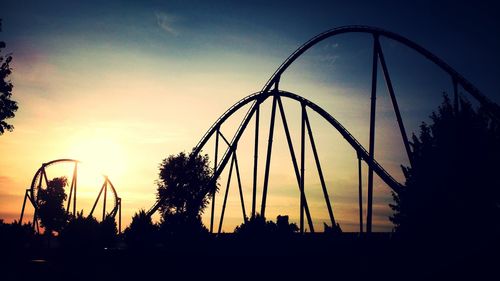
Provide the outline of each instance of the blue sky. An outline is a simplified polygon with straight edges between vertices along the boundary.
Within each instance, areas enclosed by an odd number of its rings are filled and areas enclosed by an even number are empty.
[[[8,44],[6,51],[13,53],[14,98],[19,101],[20,108],[12,122],[16,129],[0,138],[0,153],[7,156],[0,159],[0,201],[10,202],[1,205],[0,216],[10,219],[17,217],[23,194],[31,176],[42,163],[57,158],[73,157],[106,163],[101,167],[115,178],[111,178],[124,198],[125,214],[129,217],[140,208],[148,209],[153,202],[158,163],[167,155],[190,150],[209,127],[228,107],[245,96],[260,89],[285,58],[303,43],[320,32],[343,25],[371,25],[399,33],[426,48],[448,63],[495,102],[500,102],[500,54],[500,20],[497,16],[500,9],[494,1],[418,1],[413,2],[390,1],[260,1],[245,2],[227,1],[64,1],[8,1],[0,0],[0,18],[4,19],[0,38]],[[357,34],[340,36],[326,40],[303,55],[284,75],[281,87],[312,100],[336,117],[366,148],[370,85],[371,37]],[[381,40],[408,132],[415,132],[421,121],[425,121],[441,100],[441,93],[452,91],[448,76],[411,50],[389,40]],[[327,152],[323,153],[326,168],[341,172],[328,179],[336,186],[332,191],[339,198],[334,210],[347,230],[355,230],[355,195],[350,188],[356,184],[351,152],[320,119],[311,119],[316,125],[319,143]],[[379,78],[379,98],[377,149],[379,162],[401,179],[399,165],[406,163],[385,91],[384,79]],[[294,194],[285,187],[294,184],[293,173],[283,168],[276,171],[276,177],[281,177],[283,190],[275,194],[276,210],[270,214],[289,213],[294,221]],[[388,204],[391,200],[387,188],[381,187],[376,202],[379,230],[390,230]],[[239,222],[238,215],[229,215],[228,231]],[[325,215],[318,204],[318,225]],[[290,120],[298,116],[290,104]]]
[[[498,95],[500,86],[494,86],[495,68],[499,61],[496,51],[500,45],[498,21],[496,14],[499,6],[493,1],[429,1],[402,2],[398,1],[349,1],[310,1],[305,4],[300,1],[253,1],[246,3],[230,1],[108,1],[87,1],[80,3],[76,1],[3,1],[2,16],[4,20],[3,37],[16,53],[23,50],[15,50],[23,43],[35,48],[52,48],[54,52],[64,44],[92,45],[101,41],[117,43],[130,48],[137,48],[145,52],[162,52],[166,48],[175,55],[201,56],[208,51],[244,52],[265,56],[284,56],[313,35],[336,26],[358,24],[378,26],[401,34],[421,44],[448,62],[485,92],[494,92],[490,96]],[[156,24],[164,28],[153,28]]]

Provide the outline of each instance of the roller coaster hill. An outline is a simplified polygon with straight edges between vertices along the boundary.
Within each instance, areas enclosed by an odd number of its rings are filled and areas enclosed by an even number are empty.
[[[475,86],[442,60],[418,44],[398,34],[377,28],[365,26],[345,26],[326,31],[314,37],[295,50],[278,68],[260,91],[247,96],[237,102],[223,113],[208,130],[194,148],[193,155],[197,155],[208,149],[208,143],[215,143],[213,174],[210,184],[215,184],[228,169],[227,183],[222,190],[223,199],[219,215],[215,214],[217,193],[212,188],[209,227],[211,233],[221,234],[232,176],[236,174],[243,223],[257,214],[266,217],[267,198],[273,148],[273,140],[276,115],[281,117],[282,123],[298,189],[300,205],[299,210],[300,215],[299,224],[300,233],[306,233],[306,223],[310,232],[315,233],[315,228],[309,206],[305,184],[306,145],[311,148],[314,165],[320,180],[322,194],[331,227],[337,225],[333,205],[320,159],[321,154],[317,146],[309,116],[313,113],[323,119],[340,134],[356,154],[358,165],[358,190],[359,232],[372,233],[374,173],[394,192],[398,193],[403,185],[399,182],[375,159],[377,80],[378,70],[380,65],[397,123],[397,127],[410,165],[413,163],[411,148],[381,43],[381,39],[394,41],[414,51],[437,66],[450,77],[453,89],[453,101],[455,109],[459,107],[459,92],[460,88],[485,109],[495,121],[500,121],[500,108],[479,91]],[[369,36],[373,39],[371,77],[369,144],[367,149],[331,114],[317,104],[297,94],[280,89],[280,80],[293,63],[309,50],[323,41],[344,34],[361,34]],[[37,190],[46,188],[48,184],[47,170],[54,166],[73,166],[66,209],[70,213],[77,215],[77,193],[79,160],[70,159],[59,159],[43,164],[36,172],[30,187],[26,192],[21,213],[20,222],[22,223],[27,201],[34,207],[33,227],[39,232],[37,212]],[[251,122],[255,123],[254,137],[253,168],[251,172],[252,187],[250,211],[245,204],[238,154],[242,136]],[[92,217],[97,205],[101,202],[102,220],[108,217],[115,218],[118,214],[118,224],[121,232],[121,200],[115,188],[108,177],[104,176],[95,201],[88,215]],[[297,155],[286,114],[283,100],[298,103],[300,110],[300,141]],[[233,135],[226,135],[222,128],[232,117],[244,109],[248,109]],[[271,102],[271,114],[268,124],[269,131],[267,136],[258,129],[265,120],[260,111],[266,102]],[[260,209],[257,211],[257,194],[260,165],[264,165]],[[363,192],[363,165],[368,166],[367,181],[367,194],[365,199]],[[147,212],[148,216],[152,217],[163,203],[160,198]],[[267,137],[264,159],[259,159],[260,140]],[[366,200],[366,218],[364,217],[363,204]],[[214,229],[216,216],[219,220],[217,230]],[[220,144],[225,145],[226,149],[220,152]],[[111,197],[107,196],[108,188],[111,192]]]
[[[227,182],[222,184],[221,193],[223,197],[220,209],[215,205],[217,194],[213,191],[209,217],[209,228],[211,233],[221,234],[223,226],[231,180],[234,173],[237,181],[242,223],[258,214],[266,217],[266,212],[271,164],[273,152],[273,137],[275,136],[276,114],[281,118],[300,199],[300,214],[299,225],[300,233],[306,233],[306,224],[310,233],[316,232],[308,201],[305,180],[306,147],[312,149],[313,167],[308,167],[309,171],[315,169],[320,180],[321,190],[329,220],[329,225],[333,227],[337,224],[331,196],[328,191],[326,176],[320,160],[321,153],[317,145],[318,140],[314,136],[310,116],[316,115],[323,119],[340,134],[354,152],[358,162],[358,188],[359,232],[373,233],[374,173],[394,192],[398,194],[403,186],[375,157],[377,94],[377,75],[383,76],[397,122],[397,130],[401,138],[404,151],[411,167],[413,162],[410,144],[396,94],[382,47],[381,40],[386,40],[398,43],[408,48],[432,63],[448,76],[453,90],[452,96],[454,108],[459,109],[461,95],[465,95],[477,102],[486,110],[493,120],[500,121],[500,108],[483,94],[472,84],[445,62],[418,44],[398,34],[377,28],[365,26],[345,26],[326,31],[314,37],[295,50],[278,68],[260,91],[247,96],[237,102],[223,113],[208,130],[194,148],[194,155],[207,151],[214,151],[214,174],[211,181],[213,185],[222,175],[227,173]],[[280,89],[280,79],[292,65],[296,61],[309,50],[325,40],[344,34],[361,34],[372,38],[371,84],[369,122],[369,144],[367,149],[333,115],[314,102],[294,93]],[[251,205],[249,210],[244,197],[239,154],[248,153],[248,149],[242,152],[238,148],[243,146],[242,141],[244,135],[252,134],[253,160],[251,175]],[[284,101],[299,104],[293,108],[300,108],[300,128],[299,147],[294,146],[292,131],[286,116]],[[223,132],[223,128],[235,115],[244,116],[233,135]],[[367,196],[363,196],[363,165],[368,167],[367,182]],[[271,112],[269,120],[261,112],[266,102],[271,103]],[[159,199],[148,211],[149,216],[153,215],[163,203]],[[263,124],[269,130],[267,134],[259,131]],[[257,209],[257,197],[261,197],[260,210]],[[265,155],[261,160],[259,150],[265,150]],[[262,149],[260,140],[267,142],[267,146]],[[363,202],[366,202],[366,218],[364,217]],[[255,128],[255,132],[248,132],[250,127]],[[259,176],[263,178],[259,187]],[[383,72],[378,75],[379,67]],[[263,191],[258,195],[258,188]],[[218,218],[218,226],[214,220]],[[221,144],[226,150],[220,148]]]

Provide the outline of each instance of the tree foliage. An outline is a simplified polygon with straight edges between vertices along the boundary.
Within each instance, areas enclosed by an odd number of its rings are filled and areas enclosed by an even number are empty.
[[[176,232],[175,227],[191,226],[202,231],[201,215],[208,204],[213,190],[218,187],[211,181],[213,172],[209,165],[208,155],[188,154],[182,152],[177,155],[171,155],[162,161],[160,168],[159,178],[157,181],[157,198],[161,201],[160,209],[162,225],[168,228],[168,232]]]
[[[324,233],[331,234],[337,234],[342,233],[342,230],[340,225],[338,224],[340,223],[335,223],[335,225],[330,226],[325,223],[323,223],[324,227]]]
[[[402,167],[406,180],[406,185],[399,194],[393,193],[395,204],[390,205],[394,212],[390,219],[394,223],[396,232],[404,235],[422,238],[431,236],[461,239],[492,235],[499,233],[500,213],[500,178],[497,176],[500,156],[500,126],[483,109],[475,110],[470,103],[464,100],[460,101],[460,110],[455,111],[448,97],[445,96],[443,104],[431,116],[432,124],[421,123],[419,137],[413,135],[412,147],[413,167]]]
[[[18,108],[17,103],[11,99],[12,92],[13,88],[13,84],[8,78],[12,72],[12,68],[10,66],[10,62],[12,61],[12,57],[9,53],[5,56],[1,54],[2,49],[6,46],[4,42],[0,41],[0,136],[6,131],[11,131],[14,129],[13,125],[9,124],[4,120],[12,118],[15,116],[15,112]],[[0,32],[2,23],[0,18]]]
[[[90,216],[87,217],[83,215],[83,212],[78,212],[76,216],[71,218],[65,228],[60,233],[59,237],[63,246],[67,248],[75,248],[88,250],[93,249],[114,246],[117,238],[117,229],[115,220],[111,217],[107,217],[104,221],[98,222],[94,217]]]
[[[117,241],[118,228],[114,217],[108,216],[103,220],[99,224],[100,245],[103,247],[113,247]]]
[[[203,224],[200,217],[189,217],[179,213],[177,214],[171,214],[161,221],[159,229],[159,232],[163,241],[166,242],[170,240],[197,240],[208,237],[209,231]]]
[[[235,228],[234,233],[240,237],[259,238],[266,238],[277,236],[285,236],[290,235],[297,232],[299,229],[295,223],[289,223],[289,217],[285,215],[285,216],[278,215],[276,223],[272,221],[266,221],[265,217],[258,214],[240,225]]]
[[[24,224],[20,224],[17,220],[9,224],[0,219],[0,249],[15,249],[17,250],[25,248],[32,244],[35,235],[34,230],[30,223]]]
[[[46,189],[39,188],[37,194],[38,215],[41,221],[42,228],[43,226],[46,232],[50,234],[53,231],[59,232],[66,224],[68,220],[68,215],[63,205],[64,201],[67,196],[64,189],[67,184],[67,180],[66,177],[58,177],[60,178],[55,178],[48,182],[48,185]]]
[[[158,227],[157,225],[153,223],[151,217],[143,210],[141,210],[133,215],[131,225],[125,229],[124,233],[125,241],[129,247],[133,247],[142,248],[149,247],[153,246],[157,239]]]

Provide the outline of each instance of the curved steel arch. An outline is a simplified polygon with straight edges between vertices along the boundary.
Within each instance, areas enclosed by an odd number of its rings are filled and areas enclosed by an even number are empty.
[[[496,119],[500,120],[500,109],[497,104],[494,103],[481,93],[481,91],[445,62],[429,51],[418,44],[398,34],[382,29],[374,27],[358,25],[354,25],[350,26],[343,26],[326,31],[312,38],[297,49],[281,64],[266,83],[261,92],[269,91],[273,85],[277,88],[281,76],[294,61],[309,49],[320,42],[326,39],[340,34],[349,33],[369,33],[376,37],[383,36],[391,39],[403,44],[408,47],[416,51],[448,73],[452,78],[454,83],[458,83],[459,84],[487,109],[493,114]]]
[[[267,92],[260,92],[254,93],[242,99],[229,108],[214,124],[204,136],[194,150],[194,153],[197,154],[201,151],[203,147],[222,124],[234,113],[242,107],[251,102],[255,102],[259,104],[263,102],[268,98],[272,96],[279,96],[293,99],[310,108],[320,115],[330,123],[344,138],[358,154],[381,178],[390,188],[398,193],[402,185],[398,182],[375,160],[371,160],[366,149],[357,141],[355,137],[330,114],[319,106],[311,101],[294,93],[280,90],[275,91]],[[218,177],[219,173],[216,171],[214,177]],[[224,166],[216,168],[220,171]],[[231,141],[231,146],[235,146],[237,142],[233,144]]]
[[[273,90],[268,92],[258,92],[250,95],[237,102],[224,113],[217,120],[207,132],[193,151],[194,155],[200,153],[204,146],[214,134],[222,134],[219,130],[225,121],[234,113],[249,103],[253,102],[252,106],[245,117],[231,143],[222,135],[228,147],[220,162],[216,164],[212,180],[215,182],[219,177],[232,155],[234,155],[229,173],[231,174],[235,159],[236,148],[241,135],[256,109],[262,103],[270,97],[274,97],[273,104],[277,97],[285,97],[297,101],[302,105],[303,109],[309,108],[318,114],[331,124],[345,139],[357,153],[358,161],[363,160],[394,192],[398,193],[403,186],[391,176],[369,153],[344,126],[341,125],[334,117],[321,107],[309,100],[296,94],[290,92],[279,90]],[[310,227],[313,232],[312,222],[305,198],[303,182],[299,188],[304,199],[303,203],[301,203],[301,210],[303,207],[307,215]],[[332,225],[334,225],[333,213],[329,201],[326,202],[329,209]],[[156,211],[160,205],[160,201],[149,210],[150,215]],[[224,202],[218,234],[221,231],[222,219],[224,215]],[[298,182],[303,180],[303,169],[297,177]],[[265,200],[263,199],[261,215],[263,215],[265,208]],[[265,178],[264,183],[264,198],[265,198],[267,183]],[[293,162],[295,157],[293,152],[291,152]],[[329,200],[327,193],[324,200]],[[286,134],[289,134],[288,129],[285,129]],[[268,172],[266,172],[264,177],[268,177]],[[302,221],[301,223],[301,231],[303,231]],[[280,108],[281,113],[284,114],[282,108]],[[211,223],[211,231],[213,224],[213,220]],[[308,125],[309,127],[309,121],[305,121]],[[244,204],[241,198],[243,208]],[[279,101],[281,107],[281,101]]]
[[[67,205],[67,210],[68,212],[72,202],[73,204],[73,215],[76,215],[76,190],[78,165],[83,162],[75,159],[63,158],[65,159],[58,159],[43,163],[39,169],[36,172],[31,182],[30,188],[26,190],[26,194],[24,200],[19,223],[22,223],[26,200],[27,198],[35,209],[35,212],[33,226],[37,225],[38,227],[36,212],[38,208],[37,192],[34,190],[41,188],[43,180],[47,186],[48,184],[48,180],[46,172],[46,168],[53,165],[63,163],[73,163],[74,167]],[[106,175],[102,175],[104,178],[104,182],[102,187],[92,209],[89,214],[91,217],[103,191],[104,191],[103,209],[103,219],[107,217],[114,217],[119,213],[119,228],[121,233],[121,199],[118,195],[116,189],[113,184]],[[114,205],[110,212],[106,215],[106,196],[108,187],[112,190]]]
[[[297,49],[283,62],[273,74],[259,93],[269,93],[273,86],[277,91],[281,76],[294,61],[309,49],[320,42],[326,39],[340,34],[351,33],[365,33],[372,34],[376,39],[374,43],[378,45],[380,58],[384,68],[384,72],[387,71],[380,46],[378,42],[378,37],[383,36],[399,42],[416,51],[437,65],[451,76],[456,90],[458,83],[489,111],[493,117],[500,121],[500,111],[499,106],[492,102],[467,80],[455,70],[442,60],[426,49],[414,42],[398,34],[378,28],[367,26],[353,25],[351,26],[344,26],[328,30],[312,38]],[[217,130],[217,126],[226,119],[230,114],[249,102],[254,100],[254,103],[248,111],[244,119],[233,138],[232,143],[238,141],[241,135],[241,128],[245,128],[254,113],[258,102],[251,98],[257,94],[252,94],[241,100],[226,111],[208,130],[194,149],[197,154],[212,134]],[[406,138],[404,127],[400,124],[403,138]],[[222,166],[226,165],[228,160],[223,156]],[[409,152],[409,147],[405,139],[406,150]],[[392,84],[389,89],[392,91]],[[231,153],[229,150],[225,153]],[[397,120],[401,123],[403,121]]]
[[[346,140],[356,152],[359,159],[365,161],[382,180],[396,193],[401,189],[402,185],[397,181],[374,159],[370,158],[367,151],[345,127],[340,124],[334,117],[321,107],[309,100],[296,94],[290,92],[278,90],[274,90],[270,92],[259,92],[249,95],[236,103],[223,113],[205,134],[193,151],[194,155],[199,154],[208,141],[220,128],[223,123],[234,113],[249,103],[254,103],[248,113],[244,120],[252,118],[247,116],[259,105],[269,98],[277,96],[292,99],[309,108],[321,116],[331,124]],[[230,142],[228,147],[221,161],[215,168],[213,179],[215,181],[220,175],[231,155],[235,151],[232,148],[237,146],[239,137]],[[162,201],[157,201],[148,212],[150,216],[157,211]]]
[[[392,178],[374,158],[375,104],[378,62],[381,64],[386,83],[392,102],[405,147],[411,166],[412,162],[410,147],[392,85],[379,38],[384,37],[394,40],[414,50],[438,66],[444,71],[450,75],[454,87],[455,105],[458,110],[458,89],[459,85],[481,104],[494,119],[500,122],[500,108],[486,97],[473,85],[445,62],[426,49],[412,41],[398,34],[381,29],[367,26],[343,26],[326,31],[312,38],[292,53],[278,68],[266,83],[261,91],[248,96],[239,101],[222,114],[203,136],[193,150],[193,154],[198,154],[213,134],[217,132],[216,148],[220,134],[228,146],[220,162],[217,162],[217,149],[216,149],[213,181],[215,182],[233,154],[244,131],[255,112],[258,120],[259,105],[270,96],[281,96],[291,98],[298,101],[303,105],[312,109],[328,121],[347,141],[356,151],[358,155],[358,161],[364,160],[369,167],[368,186],[367,232],[371,232],[371,213],[373,177],[373,172],[377,173],[381,178],[394,192],[398,193],[402,185]],[[330,37],[347,33],[364,33],[371,34],[373,38],[372,99],[370,117],[370,145],[369,152],[332,116],[317,105],[297,95],[287,92],[278,90],[281,76],[295,60],[313,46]],[[252,104],[243,119],[230,142],[220,133],[220,126],[235,112],[252,101]],[[148,212],[149,216],[157,210],[161,202],[157,202]],[[360,196],[360,224],[362,233],[361,198]],[[273,126],[274,112],[272,114],[271,126]],[[275,101],[273,101],[273,112],[275,109]],[[360,195],[361,193],[361,175],[360,177]],[[212,203],[212,217],[214,212]],[[256,138],[259,131],[256,130]],[[255,177],[254,179],[254,191],[255,189]],[[211,232],[213,222],[211,221]]]
[[[262,94],[262,92],[257,92],[247,96],[234,104],[220,116],[203,136],[199,142],[194,149],[194,153],[197,154],[201,151],[202,148],[221,124],[235,112],[247,104],[251,102],[255,102],[257,100],[257,96]]]
[[[48,167],[57,163],[62,163],[66,162],[73,163],[77,165],[83,162],[80,161],[75,159],[64,158],[66,159],[58,159],[50,161],[46,163],[43,163],[41,167],[38,169],[33,178],[32,181],[30,188],[31,195],[35,198],[36,198],[34,190],[35,189],[37,180],[43,175],[44,169]],[[115,202],[118,202],[118,198],[119,198],[116,190],[114,186],[111,181],[106,177],[108,176],[103,175],[107,180],[107,181],[110,186],[114,196],[115,200]],[[115,206],[116,208],[116,203]]]
[[[47,167],[52,165],[56,163],[69,162],[75,163],[76,164],[81,163],[79,160],[66,158],[64,159],[58,159],[47,162],[48,163],[43,163],[41,167],[38,169],[33,178],[31,184],[30,189],[31,195],[35,198],[36,198],[34,190],[36,186],[36,182],[43,176],[44,169]],[[36,200],[34,200],[35,202],[36,204]]]

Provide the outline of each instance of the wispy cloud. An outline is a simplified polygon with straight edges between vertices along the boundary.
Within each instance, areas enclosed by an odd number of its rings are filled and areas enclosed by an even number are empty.
[[[329,54],[319,57],[319,60],[322,62],[326,63],[330,65],[334,65],[337,61],[339,57],[339,55],[334,55]]]
[[[155,13],[157,24],[159,27],[168,33],[177,36],[179,33],[177,29],[173,27],[173,23],[177,21],[178,19],[177,17],[167,14],[166,13],[157,11]]]
[[[0,186],[7,186],[13,183],[12,179],[10,177],[6,176],[0,176]],[[1,189],[0,191],[1,193]]]

